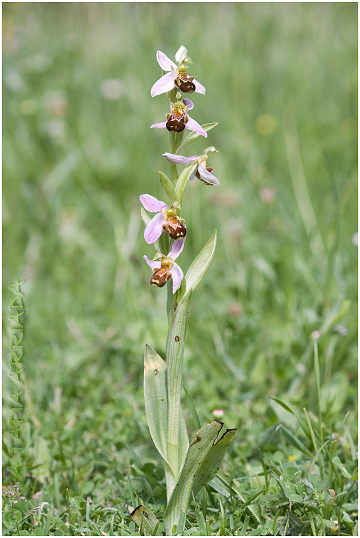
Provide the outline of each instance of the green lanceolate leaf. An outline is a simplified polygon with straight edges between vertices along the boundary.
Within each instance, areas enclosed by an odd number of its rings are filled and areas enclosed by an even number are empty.
[[[186,283],[186,294],[191,291],[195,289],[204,277],[210,266],[215,251],[217,235],[216,229],[212,236],[192,263],[187,272],[185,277]]]
[[[144,357],[144,388],[145,408],[147,420],[151,436],[156,447],[163,459],[167,461],[166,451],[168,419],[166,383],[166,364],[160,356],[152,349],[146,345]]]
[[[189,447],[189,439],[188,435],[185,421],[181,407],[180,408],[180,426],[179,437],[178,458],[178,462],[179,468],[180,470],[185,460],[186,455]]]
[[[198,133],[194,131],[191,131],[185,138],[180,146],[177,151],[178,152],[191,143],[195,141],[202,136]],[[208,132],[218,125],[218,122],[214,122],[212,123],[208,123],[201,126],[206,132]]]
[[[159,173],[160,177],[160,183],[165,193],[168,197],[171,203],[175,202],[176,200],[175,188],[170,180],[164,173],[160,171]]]
[[[184,192],[187,182],[188,181],[190,177],[196,169],[198,165],[198,161],[193,161],[193,162],[184,168],[178,179],[176,184],[175,191],[176,200],[182,205],[182,201]]]
[[[140,530],[141,535],[146,536],[153,536],[162,535],[160,528],[159,530],[160,522],[156,518],[153,512],[145,506],[141,505],[134,509],[128,504],[127,509],[128,513]]]
[[[219,470],[227,448],[235,435],[238,429],[228,429],[222,436],[210,449],[198,470],[198,472],[195,478],[193,486],[193,492],[196,497],[201,488],[214,478]]]
[[[186,513],[190,495],[197,472],[206,458],[209,451],[213,445],[223,425],[221,422],[215,420],[200,428],[194,436],[187,452],[184,464],[181,471],[176,485],[172,494],[164,515],[165,530],[168,535],[172,535],[173,526],[178,524],[180,517],[184,517]]]
[[[172,319],[170,321],[170,327],[167,340],[166,353],[167,375],[168,399],[168,427],[167,460],[176,478],[188,448],[189,443],[184,422],[182,417],[182,413],[180,399],[182,383],[182,374],[186,324],[191,293],[186,295],[179,304]]]

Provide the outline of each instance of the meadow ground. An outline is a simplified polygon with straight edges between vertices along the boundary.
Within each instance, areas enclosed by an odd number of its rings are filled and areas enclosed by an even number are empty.
[[[154,55],[159,48],[172,58],[180,45],[186,45],[194,63],[193,72],[207,88],[206,97],[194,94],[194,118],[201,123],[220,121],[207,140],[220,151],[210,161],[222,183],[220,188],[205,188],[199,181],[187,186],[184,214],[189,232],[181,263],[185,270],[216,228],[220,236],[212,267],[192,299],[186,346],[184,383],[202,424],[212,419],[214,409],[223,409],[225,426],[240,429],[222,465],[222,472],[190,506],[184,535],[357,535],[357,235],[357,3],[311,4],[187,4],[121,3],[113,4],[3,3],[3,158],[3,251],[4,383],[3,454],[6,513],[11,499],[11,444],[21,447],[23,477],[17,482],[26,499],[17,504],[24,516],[16,526],[3,517],[4,535],[139,535],[138,530],[126,514],[126,504],[147,504],[161,517],[166,501],[163,471],[146,424],[143,396],[143,352],[146,342],[164,356],[166,332],[166,291],[149,287],[149,271],[141,256],[154,253],[144,242],[138,195],[148,191],[162,199],[157,170],[169,169],[160,154],[169,149],[166,131],[150,131],[149,124],[162,119],[167,106],[165,97],[150,98],[150,87],[161,75]],[[16,392],[10,361],[11,304],[15,295],[8,285],[24,279],[24,349],[19,439],[15,438],[9,396]],[[184,395],[184,410],[190,435],[197,430],[191,403]],[[195,152],[206,147],[198,140]]]

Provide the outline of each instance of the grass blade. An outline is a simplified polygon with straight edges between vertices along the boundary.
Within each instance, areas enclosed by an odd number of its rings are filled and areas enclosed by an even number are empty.
[[[199,418],[192,400],[184,384],[183,383],[183,388],[185,393],[188,405],[190,408],[193,418],[194,421],[198,429],[200,429],[201,425]]]

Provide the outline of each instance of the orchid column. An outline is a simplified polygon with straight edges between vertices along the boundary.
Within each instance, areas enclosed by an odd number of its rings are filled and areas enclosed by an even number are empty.
[[[195,435],[190,446],[181,407],[181,394],[186,323],[191,295],[207,272],[214,254],[216,243],[216,231],[190,266],[185,276],[176,260],[184,249],[187,231],[185,222],[181,215],[184,191],[188,181],[197,178],[205,185],[216,186],[221,183],[206,165],[208,154],[217,150],[211,146],[197,155],[187,157],[180,154],[184,148],[201,137],[207,138],[207,133],[218,123],[209,123],[201,126],[188,113],[194,109],[193,102],[182,95],[196,92],[205,95],[205,88],[192,76],[188,76],[188,67],[192,63],[185,47],[181,46],[175,56],[176,65],[163,52],[157,51],[157,59],[164,75],[152,86],[151,93],[153,97],[164,93],[168,94],[170,110],[166,115],[166,121],[153,124],[151,128],[163,128],[170,132],[170,151],[162,154],[170,164],[170,178],[160,171],[160,183],[169,202],[161,201],[149,194],[140,195],[140,200],[143,206],[142,215],[146,225],[144,235],[146,243],[154,245],[156,252],[152,260],[144,256],[145,261],[153,271],[150,281],[151,286],[161,288],[168,284],[168,332],[166,348],[166,362],[152,349],[146,345],[144,362],[145,366],[144,386],[146,414],[152,439],[164,462],[168,503],[164,516],[164,526],[167,534],[179,531],[184,522],[191,491],[196,494],[217,472],[228,445],[237,430],[228,430],[219,438],[223,423],[214,420],[201,428]],[[133,519],[149,533],[157,533],[158,524],[155,517],[148,508],[142,506],[129,510]],[[179,176],[177,165],[185,165]],[[151,219],[144,210],[156,214]]]

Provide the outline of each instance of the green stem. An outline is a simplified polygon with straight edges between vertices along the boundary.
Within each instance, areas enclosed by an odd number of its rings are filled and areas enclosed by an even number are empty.
[[[175,304],[175,297],[172,291],[171,285],[169,283],[168,287],[167,304],[168,329],[169,332],[173,319]]]
[[[177,139],[177,134],[175,133],[170,133],[170,153],[175,154],[178,148]],[[175,163],[170,163],[170,168],[171,178],[174,185],[175,186],[178,179],[177,166]]]
[[[170,432],[168,430],[167,447],[167,455],[170,466],[165,463],[165,472],[167,495],[167,500],[168,502],[176,484],[178,447],[179,429],[177,427],[175,432],[172,428]],[[168,327],[168,333],[167,340],[168,340],[172,325],[174,312],[175,298],[174,294],[172,292],[171,282],[167,287],[167,305]],[[177,167],[175,163],[170,163],[170,169],[171,179],[175,188],[178,178]],[[176,153],[177,147],[176,133],[170,133],[170,153]],[[176,93],[173,89],[168,95],[169,103],[174,102]],[[173,384],[168,380],[168,403],[171,398],[169,387]],[[174,448],[174,442],[176,446]]]
[[[178,477],[178,473],[183,462],[184,454],[184,444],[186,444],[185,453],[188,447],[188,443],[185,425],[183,421],[181,406],[182,373],[186,326],[190,297],[190,292],[178,305],[169,326],[166,348],[167,380],[168,414],[167,460],[176,479]]]
[[[168,334],[170,330],[174,312],[175,299],[170,283],[167,287],[167,294],[168,292],[167,301],[167,305],[168,327]],[[176,133],[170,133],[170,153],[176,153],[178,146]],[[170,167],[171,178],[175,188],[178,178],[177,165],[173,163],[169,163]],[[175,100],[175,89],[167,93],[170,102]]]
[[[167,502],[169,502],[172,492],[174,489],[176,485],[176,479],[169,465],[165,462],[164,463],[165,478],[166,484],[167,498]]]
[[[183,133],[179,133],[171,132],[170,135],[170,153],[175,154],[178,150],[181,144],[183,136]],[[170,168],[171,178],[174,185],[175,186],[178,178],[177,167],[176,163],[170,163]],[[176,99],[177,92],[176,87],[167,94],[170,107],[172,103],[175,103]]]
[[[186,324],[190,294],[186,300],[180,301],[184,293],[184,285],[174,295],[172,292],[172,286],[168,285],[167,313],[168,317],[168,331],[166,349],[167,375],[168,419],[167,448],[167,460],[169,465],[165,465],[166,484],[168,502],[175,487],[178,474],[188,448],[188,438],[181,408],[182,372]],[[170,153],[176,154],[182,142],[183,133],[174,133],[170,132]],[[171,178],[175,189],[179,179],[176,164],[170,163]],[[175,89],[168,93],[170,103],[175,101],[176,95]]]

